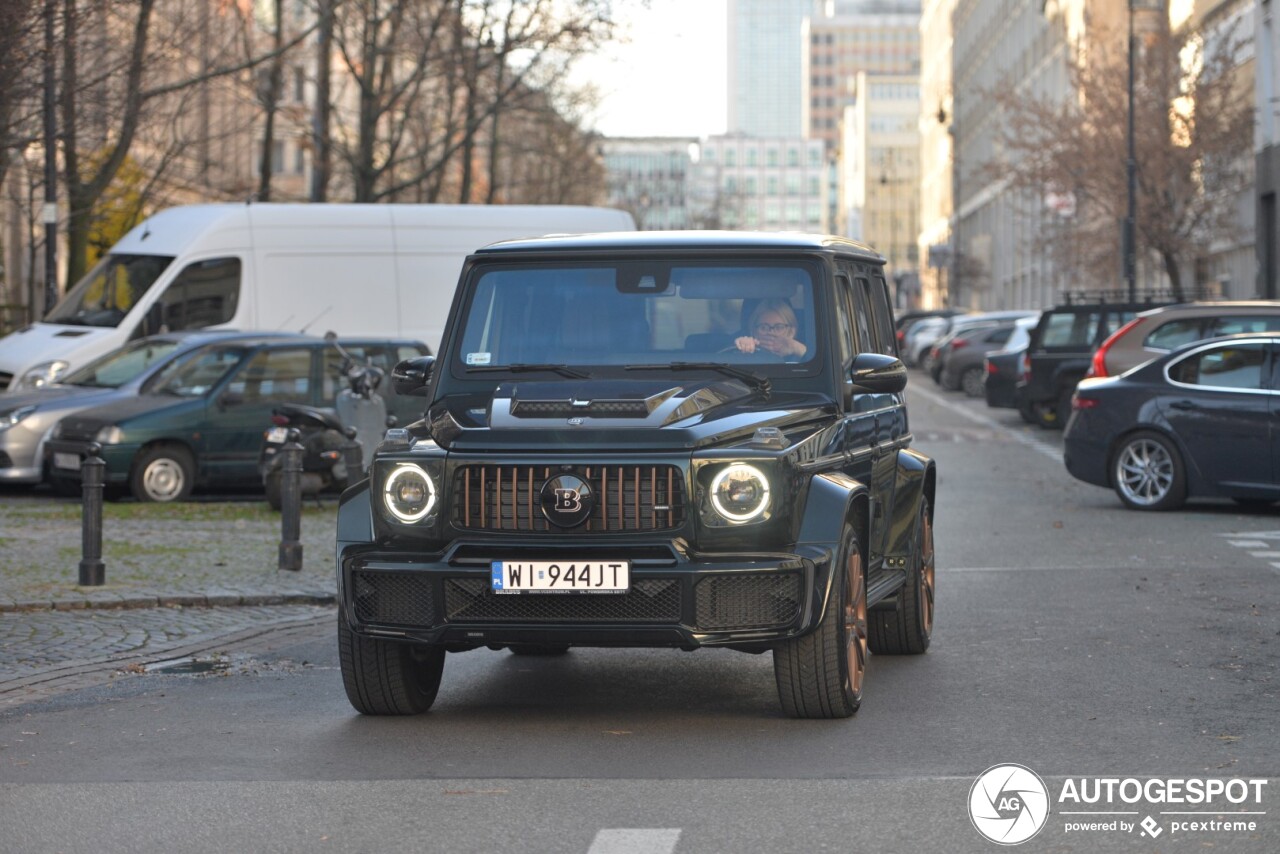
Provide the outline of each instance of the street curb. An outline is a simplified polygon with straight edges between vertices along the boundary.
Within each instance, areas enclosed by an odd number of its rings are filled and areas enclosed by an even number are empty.
[[[116,597],[100,596],[63,597],[37,600],[0,601],[0,613],[12,613],[46,611],[117,610],[162,607],[176,608],[187,607],[256,607],[290,605],[336,605],[336,594],[328,592],[304,592],[244,594],[218,593],[168,594],[150,595],[122,594]]]

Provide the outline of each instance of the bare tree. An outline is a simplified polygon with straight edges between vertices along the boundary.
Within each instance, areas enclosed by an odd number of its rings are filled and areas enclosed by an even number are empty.
[[[393,5],[384,0],[348,0],[339,8],[334,38],[348,82],[355,87],[358,105],[349,137],[342,136],[343,121],[336,122],[335,150],[350,170],[355,200],[364,202],[400,198],[406,193],[432,201],[443,200],[445,192],[462,202],[497,200],[490,166],[501,143],[502,118],[542,86],[558,78],[578,55],[603,43],[615,31],[614,6],[630,0],[582,0],[568,4],[554,0],[407,0]]]
[[[1253,113],[1252,97],[1241,91],[1240,67],[1242,44],[1231,32],[1220,32],[1209,42],[1196,33],[1176,33],[1160,28],[1145,34],[1135,62],[1134,122],[1137,159],[1137,249],[1159,257],[1176,297],[1182,298],[1184,265],[1232,226],[1233,204],[1249,179]],[[1075,215],[1040,230],[1037,241],[1060,268],[1092,281],[1114,281],[1120,269],[1120,222],[1126,215],[1127,54],[1095,46],[1087,58],[1081,56],[1069,67],[1075,95],[1062,103],[1047,102],[1019,86],[991,93],[1005,117],[1002,156],[985,166],[986,176],[1006,179],[1029,208],[1043,210],[1046,199],[1070,199]],[[1097,45],[1123,43],[1102,38]]]
[[[40,5],[29,0],[0,0],[0,186],[4,186],[9,164],[14,153],[39,136],[35,120],[38,114],[38,71],[41,66],[39,29],[40,21]]]
[[[284,55],[284,0],[273,0],[271,27],[272,48],[273,56],[259,71],[259,85],[257,93],[263,112],[263,133],[259,163],[259,186],[257,195],[258,201],[269,202],[271,195],[271,179],[274,172],[275,123],[277,108],[281,95]]]

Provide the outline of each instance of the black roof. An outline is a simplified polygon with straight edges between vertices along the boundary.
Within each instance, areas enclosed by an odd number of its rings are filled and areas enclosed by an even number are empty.
[[[724,250],[738,252],[753,250],[835,251],[877,263],[883,263],[884,258],[866,245],[838,236],[789,232],[697,231],[680,231],[611,232],[573,235],[563,234],[503,241],[480,248],[475,254],[480,256],[497,254],[578,251],[595,252],[599,251]]]

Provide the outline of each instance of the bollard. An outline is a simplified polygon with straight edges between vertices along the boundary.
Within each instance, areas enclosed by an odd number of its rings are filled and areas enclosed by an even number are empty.
[[[345,486],[349,487],[363,479],[364,472],[362,446],[356,441],[357,431],[350,426],[346,431],[347,442],[342,446],[342,455],[346,476]]]
[[[300,539],[301,479],[304,449],[298,442],[299,434],[298,429],[290,429],[287,444],[282,447],[281,512],[282,533],[278,557],[278,570],[300,571],[302,567],[303,549]]]
[[[105,568],[102,559],[102,525],[105,472],[105,462],[99,455],[102,447],[97,443],[90,443],[87,448],[87,455],[81,466],[82,480],[82,558],[79,563],[79,586],[102,586],[105,582]]]

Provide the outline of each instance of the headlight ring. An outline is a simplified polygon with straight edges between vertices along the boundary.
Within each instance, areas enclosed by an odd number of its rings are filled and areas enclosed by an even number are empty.
[[[400,522],[409,523],[420,521],[434,510],[437,499],[437,491],[433,480],[424,469],[414,463],[402,463],[395,466],[386,478],[383,489],[383,502],[388,512]]]
[[[739,523],[751,521],[762,515],[768,507],[770,498],[770,485],[767,477],[756,467],[741,463],[735,463],[726,467],[713,478],[709,490],[711,502],[717,513],[727,521]]]

